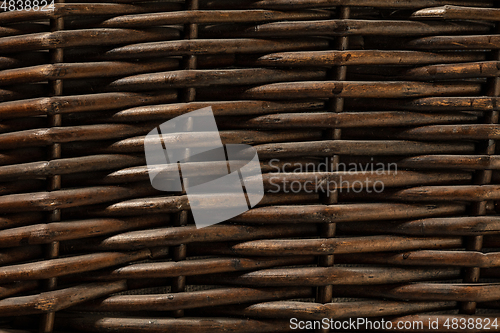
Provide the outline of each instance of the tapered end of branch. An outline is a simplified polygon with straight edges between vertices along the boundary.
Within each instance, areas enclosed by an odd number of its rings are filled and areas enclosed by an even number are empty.
[[[448,9],[446,5],[441,7],[437,7],[429,8],[422,9],[415,12],[411,15],[411,18],[418,19],[444,19]]]

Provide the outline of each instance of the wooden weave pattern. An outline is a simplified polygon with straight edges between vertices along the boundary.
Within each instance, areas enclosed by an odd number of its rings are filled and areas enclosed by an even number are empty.
[[[1,328],[40,332],[291,332],[290,319],[309,320],[363,318],[424,322],[423,332],[449,332],[444,319],[498,318],[494,310],[500,307],[500,239],[500,160],[495,142],[499,137],[500,55],[500,11],[493,0],[184,0],[155,1],[109,0],[105,2],[56,1],[53,11],[18,10],[0,12],[0,310]],[[175,117],[211,105],[224,144],[245,143],[255,147],[260,158],[266,195],[259,205],[240,216],[208,228],[195,229],[186,194],[159,192],[150,186],[144,151],[145,135],[156,126]],[[440,329],[427,329],[435,319],[440,319]],[[175,144],[176,136],[171,136],[164,144]],[[211,167],[200,163],[201,172]]]

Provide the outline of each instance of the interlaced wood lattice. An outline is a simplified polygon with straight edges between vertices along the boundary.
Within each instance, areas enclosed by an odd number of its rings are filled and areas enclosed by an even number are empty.
[[[399,323],[423,322],[418,332],[480,331],[490,321],[490,331],[500,331],[500,271],[500,171],[498,113],[500,101],[500,11],[497,0],[184,0],[83,2],[79,1],[0,1],[0,192],[0,332],[293,332],[292,317],[304,324],[362,318]],[[224,144],[250,144],[258,151],[266,193],[260,204],[239,216],[207,228],[195,228],[186,192],[160,192],[151,186],[144,152],[145,135],[153,128],[180,115],[211,105]],[[173,135],[163,137],[166,147],[179,139]],[[302,331],[329,332],[329,327],[312,327]],[[354,331],[374,331],[365,324]],[[211,166],[199,163],[200,171]]]

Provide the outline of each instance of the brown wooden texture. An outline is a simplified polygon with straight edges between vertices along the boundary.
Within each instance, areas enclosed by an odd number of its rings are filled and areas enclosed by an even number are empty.
[[[53,9],[26,8],[28,1],[16,1],[16,10],[0,8],[0,318],[0,333],[23,332],[290,332],[290,319],[309,320],[363,318],[424,323],[422,329],[399,330],[411,332],[479,332],[478,326],[455,330],[443,326],[446,321],[480,321],[500,319],[500,148],[495,142],[500,139],[500,5],[492,0],[118,0],[100,1],[56,0]],[[151,184],[143,146],[160,143],[168,148],[213,146],[213,136],[205,132],[164,134],[161,141],[146,135],[167,120],[206,107],[212,107],[223,144],[250,144],[258,153],[265,195],[260,204],[229,220],[203,229],[195,226],[188,192],[159,192]],[[223,176],[227,161],[189,162],[181,170],[197,176]],[[235,205],[234,194],[225,193],[204,203],[204,209],[215,204]],[[151,170],[178,171],[178,164],[154,166]],[[251,177],[245,186],[261,183],[260,177]],[[368,326],[355,331],[373,332]]]

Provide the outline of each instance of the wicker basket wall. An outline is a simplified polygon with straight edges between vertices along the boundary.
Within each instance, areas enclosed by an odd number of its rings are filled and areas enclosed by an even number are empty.
[[[16,2],[16,11],[8,10],[13,1],[6,1],[0,17],[0,321],[1,332],[189,332],[294,332],[290,321],[344,320],[351,318],[424,323],[419,332],[451,332],[445,320],[485,322],[500,317],[500,219],[497,205],[500,201],[500,160],[495,142],[500,136],[498,117],[500,89],[500,35],[497,29],[500,13],[494,0],[202,0],[154,1],[110,0],[106,3],[73,1],[56,3],[53,11],[27,10],[27,1]],[[144,135],[160,124],[179,115],[211,105],[224,143],[252,144],[259,154],[266,193],[260,204],[240,216],[208,228],[196,228],[186,194],[156,191],[150,184],[144,153]],[[328,332],[328,328],[311,328],[307,331]],[[439,319],[438,330],[428,326]],[[372,331],[364,325],[355,331]]]

